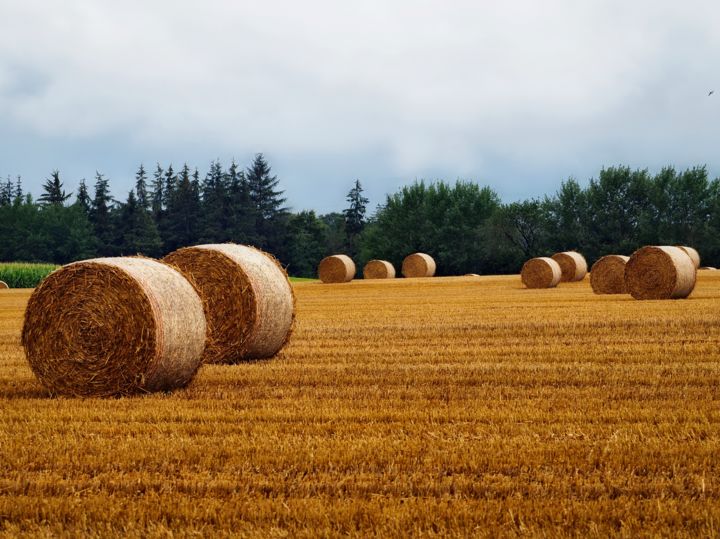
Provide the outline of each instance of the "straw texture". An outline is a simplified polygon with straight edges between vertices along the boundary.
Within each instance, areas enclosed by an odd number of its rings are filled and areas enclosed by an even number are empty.
[[[700,267],[701,259],[698,251],[692,247],[686,246],[682,246],[678,245],[678,247],[686,253],[691,259],[696,269]]]
[[[363,273],[364,279],[391,279],[395,278],[396,274],[394,266],[390,262],[382,260],[371,260],[364,266]]]
[[[555,253],[552,257],[559,265],[562,271],[561,282],[569,282],[580,281],[587,275],[587,263],[585,259],[580,253],[573,251]]]
[[[680,248],[671,246],[646,246],[633,253],[626,265],[625,272],[625,281],[628,292],[636,299],[670,299],[685,298],[693,291],[696,281],[697,271],[690,257]]]
[[[200,364],[204,346],[206,325],[201,301],[194,287],[176,270],[160,262],[144,258],[99,258],[67,265],[51,273],[33,293],[27,306],[21,339],[31,368],[43,385],[54,394],[72,396],[111,396],[172,389],[184,386],[191,380]]]
[[[549,288],[556,287],[560,281],[562,272],[558,263],[550,257],[538,257],[526,261],[521,270],[521,279],[523,284],[528,288],[536,289],[537,288]]]
[[[346,255],[340,254],[338,255],[332,255],[325,258],[321,261],[318,267],[318,275],[320,280],[324,283],[343,283],[351,281],[355,277],[356,271],[355,265],[351,258]]]
[[[434,260],[430,255],[423,253],[415,253],[406,257],[403,261],[401,270],[404,277],[409,278],[430,277],[434,276],[436,269],[436,264]]]
[[[626,293],[626,289],[624,277],[625,266],[630,257],[620,255],[607,255],[597,260],[591,268],[590,277],[591,286],[595,294],[621,294]]]
[[[203,301],[207,323],[207,341],[203,360],[210,363],[234,363],[242,360],[273,357],[289,340],[294,321],[295,301],[293,290],[285,271],[276,259],[267,253],[253,247],[235,244],[208,244],[180,249],[166,256],[164,261],[174,266],[196,285]]]

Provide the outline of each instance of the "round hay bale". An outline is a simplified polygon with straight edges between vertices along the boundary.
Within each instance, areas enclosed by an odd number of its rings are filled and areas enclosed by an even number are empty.
[[[406,257],[403,261],[401,270],[404,277],[409,278],[430,277],[434,276],[436,269],[436,264],[434,260],[431,256],[424,253],[415,253]]]
[[[625,267],[625,281],[628,292],[636,299],[667,299],[686,298],[695,287],[697,271],[690,257],[681,248],[670,246],[646,246],[636,251],[630,258]]]
[[[621,294],[626,293],[624,276],[625,266],[630,257],[620,255],[609,255],[599,258],[593,265],[590,272],[590,282],[594,293],[599,294]]]
[[[177,271],[164,263],[144,258],[98,258],[67,265],[51,273],[33,293],[27,305],[21,339],[30,366],[43,385],[54,394],[72,396],[112,396],[174,389],[185,385],[191,380],[201,363],[206,327],[201,299],[193,286]]]
[[[207,323],[207,341],[203,361],[210,363],[234,363],[242,360],[273,357],[289,340],[294,320],[295,299],[292,287],[285,271],[276,259],[267,253],[253,247],[235,244],[208,244],[179,249],[165,257],[164,261],[174,266],[196,285],[203,301]]]
[[[587,275],[587,263],[585,259],[580,253],[573,251],[555,253],[552,257],[559,265],[562,271],[561,282],[571,282],[580,281]]]
[[[702,267],[697,268],[700,270],[716,271],[717,269],[717,268],[709,266],[704,266]]]
[[[364,279],[391,279],[395,278],[396,274],[394,266],[390,262],[382,260],[371,260],[364,266],[363,273]]]
[[[464,275],[467,277],[480,277],[480,275],[475,273],[469,273]]]
[[[683,251],[690,257],[694,264],[695,268],[699,268],[701,261],[700,256],[698,251],[692,247],[678,245],[675,247],[679,247]]]
[[[346,255],[340,254],[338,255],[332,255],[325,258],[321,261],[318,267],[318,275],[320,280],[324,283],[343,283],[351,281],[355,277],[356,271],[355,265],[351,258]]]
[[[521,279],[523,284],[528,288],[536,289],[537,288],[551,288],[557,286],[561,279],[562,272],[560,266],[554,259],[547,257],[538,257],[526,261],[521,270]]]
[[[9,289],[9,287],[6,282],[0,280],[0,289]]]

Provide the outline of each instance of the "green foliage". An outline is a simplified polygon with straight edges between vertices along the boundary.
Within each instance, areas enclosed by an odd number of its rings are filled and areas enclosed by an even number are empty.
[[[0,263],[0,280],[5,282],[11,288],[34,288],[48,275],[59,266],[51,264],[25,263],[16,262],[12,263]]]
[[[438,182],[427,185],[421,181],[402,188],[400,192],[388,196],[384,205],[379,209],[363,235],[360,261],[362,265],[371,258],[378,258],[390,261],[398,268],[405,256],[414,252],[426,252],[435,258],[438,266],[438,274],[452,275],[478,271],[479,266],[489,268],[491,255],[483,246],[483,226],[501,204],[498,195],[487,187],[482,188],[473,183],[457,181],[454,185]]]

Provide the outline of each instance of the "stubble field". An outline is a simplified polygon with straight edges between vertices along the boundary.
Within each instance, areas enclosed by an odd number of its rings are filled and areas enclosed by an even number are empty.
[[[30,371],[18,341],[29,290],[0,292],[0,534],[9,535],[244,535],[254,536],[381,535],[626,535],[718,536],[720,527],[720,273],[700,272],[698,287],[688,301],[634,301],[628,296],[595,296],[587,281],[548,290],[523,290],[518,277],[446,278],[340,284],[294,283],[298,301],[297,325],[290,346],[276,359],[233,366],[204,366],[189,387],[171,394],[107,400],[50,399]]]

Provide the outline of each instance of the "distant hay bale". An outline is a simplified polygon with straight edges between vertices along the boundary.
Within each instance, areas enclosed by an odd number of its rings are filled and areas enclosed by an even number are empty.
[[[160,262],[144,258],[98,258],[67,265],[51,273],[33,293],[27,306],[21,338],[30,366],[42,384],[54,394],[85,397],[126,395],[141,392],[169,390],[184,386],[191,380],[201,363],[206,327],[201,299],[193,286],[178,271]]]
[[[559,265],[562,271],[561,282],[569,282],[580,281],[587,275],[587,263],[585,259],[580,253],[573,251],[555,253],[552,257]]]
[[[697,268],[700,270],[716,271],[717,269],[717,268],[709,266],[704,266],[702,267]]]
[[[9,289],[9,287],[6,282],[0,280],[0,289]]]
[[[371,260],[364,266],[363,273],[364,279],[391,279],[395,278],[396,274],[394,266],[390,262],[382,260]]]
[[[467,277],[480,277],[480,275],[475,273],[469,273],[464,275]]]
[[[254,247],[229,243],[202,245],[180,249],[166,256],[164,261],[174,266],[196,285],[203,301],[207,323],[207,341],[203,361],[210,363],[234,363],[242,360],[272,357],[285,345],[289,338],[294,320],[294,294],[286,272],[274,257]]]
[[[436,269],[436,264],[434,260],[431,256],[424,253],[414,253],[404,258],[402,265],[402,273],[404,277],[409,278],[430,277],[434,276]]]
[[[523,284],[528,288],[534,289],[541,288],[551,288],[557,286],[561,279],[562,272],[560,266],[554,259],[547,257],[538,257],[526,261],[521,270],[521,279]]]
[[[700,267],[701,259],[698,251],[692,247],[686,246],[677,245],[676,247],[678,247],[686,253],[690,257],[696,269]]]
[[[318,277],[324,283],[332,284],[337,283],[345,283],[354,279],[356,272],[356,267],[351,258],[346,255],[339,254],[329,256],[323,259],[318,266]]]
[[[668,299],[685,298],[693,291],[696,281],[697,270],[689,256],[681,248],[670,246],[646,246],[636,251],[630,258],[625,267],[625,281],[628,292],[636,299]]]
[[[599,258],[593,265],[590,272],[590,282],[594,293],[599,294],[621,294],[626,293],[624,276],[625,266],[630,257],[620,255],[609,255]]]

